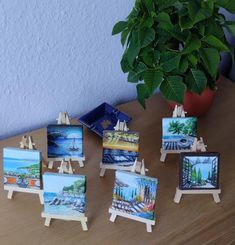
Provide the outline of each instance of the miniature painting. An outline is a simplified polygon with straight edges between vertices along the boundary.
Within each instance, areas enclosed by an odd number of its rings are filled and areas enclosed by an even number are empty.
[[[107,130],[108,131],[104,131],[103,138],[103,164],[112,164],[120,166],[132,166],[138,156],[139,144],[139,134],[136,132],[130,132]]]
[[[163,118],[162,123],[162,148],[165,150],[189,150],[193,144],[197,131],[197,118],[193,117],[187,117],[183,118]]]
[[[133,173],[121,171],[116,171],[115,180],[115,184],[113,192],[112,210],[113,209],[129,214],[133,215],[152,220],[154,220],[155,201],[156,197],[158,180],[157,179]]]
[[[41,164],[41,152],[34,150],[29,150],[13,148],[3,148],[3,159],[4,181],[4,185],[7,186],[24,188],[35,189],[40,189],[40,185],[41,181],[40,182]]]
[[[43,175],[44,197],[44,212],[48,214],[71,216],[77,216],[85,214],[86,200],[85,196],[86,188],[86,177],[81,175],[71,175],[52,173],[46,173]]]
[[[219,154],[217,153],[186,153],[181,155],[180,181],[180,189],[218,189],[219,165]]]
[[[79,159],[83,157],[83,130],[82,126],[78,125],[51,125],[47,127],[48,149],[48,158],[51,159],[68,159],[70,158],[75,159]]]

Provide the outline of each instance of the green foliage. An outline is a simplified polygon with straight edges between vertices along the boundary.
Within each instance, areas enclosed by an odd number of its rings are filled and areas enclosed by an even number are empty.
[[[75,194],[81,194],[85,193],[86,189],[85,182],[84,180],[78,180],[76,181],[72,184],[73,185],[63,187],[63,191],[68,192],[74,193]]]
[[[169,126],[168,131],[172,133],[173,134],[179,134],[177,135],[181,134],[184,127],[184,123],[181,123],[181,122],[177,120],[178,121],[173,121],[169,123]]]
[[[121,33],[121,42],[125,49],[121,62],[121,66],[124,73],[128,73],[128,82],[136,83],[139,102],[145,107],[145,99],[149,98],[158,88],[165,99],[181,103],[183,103],[185,90],[189,90],[199,94],[208,86],[212,89],[215,89],[215,83],[218,73],[218,68],[220,60],[220,51],[233,52],[231,48],[226,40],[223,28],[227,29],[231,34],[235,36],[235,22],[230,21],[226,21],[224,16],[219,11],[220,7],[224,8],[231,13],[235,13],[235,0],[136,0],[134,7],[128,16],[125,21],[120,21],[114,26],[112,34],[116,34]]]

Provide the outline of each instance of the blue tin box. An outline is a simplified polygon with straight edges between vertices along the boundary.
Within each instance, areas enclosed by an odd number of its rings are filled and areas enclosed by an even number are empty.
[[[102,104],[94,109],[88,113],[79,118],[79,121],[84,125],[100,136],[103,137],[103,130],[113,130],[118,120],[123,121],[125,120],[127,123],[131,121],[131,117],[121,112],[107,103],[102,103]]]

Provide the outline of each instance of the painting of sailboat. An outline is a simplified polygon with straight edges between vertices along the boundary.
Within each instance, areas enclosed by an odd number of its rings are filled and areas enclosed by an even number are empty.
[[[129,172],[120,171],[116,171],[115,178],[115,183],[113,191],[112,209],[120,211],[129,214],[148,219],[154,220],[155,204],[156,197],[157,191],[158,180],[156,178],[152,178],[145,176]]]
[[[184,117],[180,118],[163,118],[162,121],[162,148],[165,150],[190,150],[195,138],[197,134],[197,118],[193,117]]]
[[[80,216],[84,214],[86,210],[86,195],[85,197],[86,189],[86,177],[82,175],[72,175],[53,173],[44,173],[43,176],[44,201],[44,212],[48,214],[56,215],[71,216]]]
[[[78,159],[83,157],[83,129],[81,125],[49,125],[47,128],[48,150],[48,158],[51,159],[66,159],[70,158],[74,159]]]
[[[41,152],[34,150],[29,150],[14,148],[3,148],[3,160],[4,182],[4,186],[8,186],[24,188],[35,189],[40,189],[41,181],[40,182],[41,166]]]
[[[130,132],[109,130],[105,130],[103,134],[103,164],[110,164],[120,166],[129,166],[133,165],[135,161],[138,156],[139,146],[139,134],[136,132]]]
[[[219,189],[219,153],[211,153],[205,152],[207,153],[187,153],[181,154],[180,177],[180,188],[183,189]]]

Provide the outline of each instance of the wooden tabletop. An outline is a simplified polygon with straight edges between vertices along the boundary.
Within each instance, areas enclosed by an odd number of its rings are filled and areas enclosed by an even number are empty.
[[[87,203],[88,231],[83,233],[80,223],[73,221],[54,220],[49,228],[44,226],[44,219],[40,217],[43,207],[39,202],[38,196],[33,194],[17,193],[12,201],[7,199],[7,193],[3,191],[3,184],[1,184],[0,199],[0,244],[12,245],[19,244],[42,245],[107,244],[196,244],[230,244],[235,243],[235,133],[235,84],[222,77],[213,106],[206,116],[199,118],[198,127],[198,135],[203,137],[208,147],[208,151],[217,151],[221,153],[220,171],[221,203],[216,204],[211,195],[191,195],[183,196],[180,204],[175,204],[173,200],[178,181],[179,155],[168,155],[165,164],[159,162],[161,142],[161,123],[162,117],[169,117],[172,113],[163,99],[158,95],[151,98],[147,103],[147,111],[143,110],[136,100],[119,106],[121,110],[133,118],[129,128],[140,132],[140,158],[144,158],[146,166],[149,170],[147,175],[159,178],[159,186],[156,204],[156,225],[151,233],[147,233],[145,224],[119,217],[115,223],[110,223],[108,209],[111,204],[114,181],[114,171],[108,170],[104,178],[99,178],[99,164],[102,153],[102,139],[87,129],[84,129],[85,139],[85,149],[86,163],[84,168],[79,168],[73,163],[76,173],[87,175]],[[27,133],[32,135],[38,149],[42,150],[43,157],[46,158],[46,128]],[[22,134],[0,142],[0,147],[18,147]],[[46,162],[43,162],[43,172],[48,171]],[[3,178],[3,171],[1,166],[0,178]],[[52,171],[56,171],[57,164]]]

